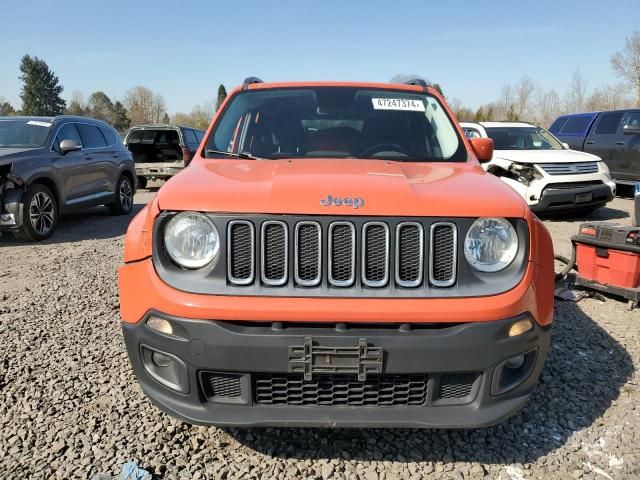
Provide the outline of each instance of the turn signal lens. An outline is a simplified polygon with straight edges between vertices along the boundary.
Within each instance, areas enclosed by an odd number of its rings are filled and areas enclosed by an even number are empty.
[[[173,335],[173,328],[170,322],[164,319],[152,316],[146,322],[148,327],[161,333],[169,335]]]
[[[533,329],[533,326],[530,319],[524,319],[518,321],[514,323],[509,327],[508,334],[509,337],[514,337],[525,333]]]

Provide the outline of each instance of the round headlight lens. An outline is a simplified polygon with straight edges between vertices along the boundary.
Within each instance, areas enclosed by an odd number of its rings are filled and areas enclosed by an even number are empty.
[[[514,259],[518,250],[518,236],[512,224],[503,218],[480,218],[473,223],[465,238],[464,251],[467,261],[476,269],[483,272],[495,272],[505,269]]]
[[[168,223],[165,229],[164,236],[166,249],[171,258],[179,265],[191,269],[195,269],[203,267],[213,260],[219,249],[219,234],[214,224],[207,216],[197,212],[183,212],[174,216]]]

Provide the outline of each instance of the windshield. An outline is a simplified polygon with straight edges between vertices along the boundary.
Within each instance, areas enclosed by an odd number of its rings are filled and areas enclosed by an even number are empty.
[[[528,126],[526,127],[490,127],[485,129],[489,137],[494,140],[494,150],[563,150],[562,144],[551,134],[542,128],[538,127]]]
[[[311,88],[290,88],[243,91],[233,98],[207,140],[205,154],[209,158],[221,158],[220,152],[251,155],[264,159],[313,157],[390,159],[400,161],[465,161],[467,157],[465,148],[445,111],[436,98],[424,93],[345,87],[315,87]]]
[[[46,121],[32,120],[28,120],[0,120],[0,148],[35,148],[44,146],[48,136],[52,124]]]

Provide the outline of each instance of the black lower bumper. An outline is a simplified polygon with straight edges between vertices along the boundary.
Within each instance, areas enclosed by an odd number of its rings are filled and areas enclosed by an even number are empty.
[[[448,326],[370,325],[359,326],[304,324],[291,325],[189,320],[154,314],[171,322],[175,336],[159,333],[145,324],[148,318],[137,324],[123,324],[124,339],[136,375],[146,394],[164,411],[189,423],[224,426],[420,427],[467,428],[492,425],[512,415],[526,403],[538,380],[550,342],[550,329],[540,327],[532,320],[533,330],[511,338],[507,333],[510,326],[528,315],[492,322],[476,322]],[[365,344],[381,353],[380,372],[366,374],[366,380],[352,375],[314,373],[306,380],[302,374],[291,373],[290,348],[303,346],[305,340],[321,347],[332,347],[338,350]],[[158,376],[153,353],[165,354],[163,358],[173,365],[169,383]],[[507,368],[504,361],[522,360],[522,365]]]
[[[558,188],[551,184],[542,191],[539,203],[530,207],[533,212],[542,212],[563,211],[577,209],[594,208],[606,205],[606,203],[612,200],[614,196],[610,187],[606,184],[592,185],[573,188],[565,188],[567,187]],[[578,201],[584,195],[590,195],[591,199],[587,201]]]

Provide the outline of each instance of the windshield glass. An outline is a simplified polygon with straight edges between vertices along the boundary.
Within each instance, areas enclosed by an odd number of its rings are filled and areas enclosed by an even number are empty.
[[[542,128],[530,126],[524,127],[491,127],[485,128],[488,136],[494,140],[494,150],[563,150],[562,144],[551,134]]]
[[[425,93],[346,87],[307,87],[243,91],[233,98],[207,140],[205,154],[209,158],[220,158],[218,151],[252,155],[264,159],[314,157],[387,159],[401,161],[465,161],[467,157],[465,148],[445,111],[437,99]]]
[[[48,136],[52,124],[46,121],[34,120],[28,120],[0,120],[0,148],[35,148],[44,146]]]

